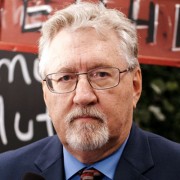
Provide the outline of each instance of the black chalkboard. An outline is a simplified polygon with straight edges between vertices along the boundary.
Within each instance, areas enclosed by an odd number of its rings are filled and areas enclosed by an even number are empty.
[[[46,111],[46,108],[43,99],[43,95],[41,85],[41,80],[38,73],[38,63],[37,54],[25,53],[0,50],[0,152],[1,152],[17,148],[33,142],[44,137],[49,136],[55,134],[51,123]]]

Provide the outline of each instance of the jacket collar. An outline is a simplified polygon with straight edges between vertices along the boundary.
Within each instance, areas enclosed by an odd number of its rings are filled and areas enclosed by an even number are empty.
[[[38,156],[34,163],[37,168],[41,171],[41,175],[42,175],[47,179],[54,179],[52,180],[60,179],[64,179],[64,173],[63,156],[63,152],[62,145],[59,140],[59,139],[55,134],[50,140],[47,145],[43,148],[41,152]]]
[[[154,164],[152,156],[148,139],[147,135],[140,129],[134,124],[133,123],[132,127],[128,141],[125,148],[124,149],[122,156],[117,167],[117,169],[115,175],[115,180],[120,179],[118,178],[129,180],[131,179],[136,180],[136,179],[141,180],[147,180],[147,178],[142,174],[144,173],[154,166]]]

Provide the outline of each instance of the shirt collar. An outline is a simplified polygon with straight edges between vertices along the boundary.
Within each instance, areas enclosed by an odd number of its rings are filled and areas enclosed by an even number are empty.
[[[74,156],[73,156],[63,147],[64,160],[64,164],[65,174],[66,179],[68,179],[82,169],[86,167],[86,165],[77,160]]]
[[[93,164],[89,166],[89,165],[84,164],[79,161],[73,156],[63,147],[64,160],[64,164],[65,172],[66,179],[68,179],[78,172],[82,169],[85,168],[89,169],[90,168],[94,168],[98,170],[104,174],[106,176],[111,179],[113,179],[116,167],[118,163],[123,151],[128,139],[128,137],[125,142],[117,149],[117,151],[112,154],[104,159]],[[104,165],[107,164],[109,165]]]

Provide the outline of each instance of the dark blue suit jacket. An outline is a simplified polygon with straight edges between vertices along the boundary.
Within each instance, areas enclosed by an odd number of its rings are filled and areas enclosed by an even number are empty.
[[[116,170],[114,179],[117,180],[180,180],[180,144],[175,143],[154,134],[143,131],[134,125],[133,126],[129,138],[121,158],[119,162]],[[21,180],[25,173],[29,172],[33,172],[42,175],[47,180],[64,180],[64,173],[63,160],[62,145],[59,140],[57,136],[56,136],[46,138],[37,142],[14,151],[7,152],[0,155],[0,180]]]

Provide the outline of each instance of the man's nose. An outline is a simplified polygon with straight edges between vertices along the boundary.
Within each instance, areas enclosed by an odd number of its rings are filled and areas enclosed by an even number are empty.
[[[73,99],[74,103],[82,106],[88,105],[92,105],[96,103],[97,101],[97,97],[93,89],[88,81],[86,76],[82,76],[80,77],[79,75],[79,80],[78,80],[76,89],[75,90],[75,95]]]

